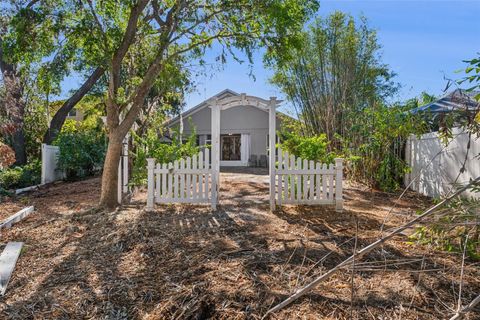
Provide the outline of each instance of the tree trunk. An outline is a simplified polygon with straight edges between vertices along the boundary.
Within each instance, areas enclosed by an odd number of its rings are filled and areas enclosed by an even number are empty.
[[[11,112],[11,117],[14,128],[11,136],[12,140],[12,145],[15,152],[16,165],[24,165],[27,163],[27,159],[25,143],[24,126],[25,104],[23,97],[23,87],[20,80],[13,74],[11,74],[5,78],[5,83],[9,82],[12,84],[7,86],[7,90],[11,91],[7,95],[6,103]]]
[[[43,143],[50,144],[55,140],[59,133],[69,113],[74,107],[91,89],[98,80],[104,73],[105,69],[98,67],[82,85],[69,99],[65,101],[61,108],[56,112],[51,121],[49,128],[45,134],[43,139]]]
[[[113,209],[117,207],[119,203],[118,200],[118,168],[122,146],[123,137],[121,132],[115,131],[109,134],[109,141],[105,160],[103,168],[101,191],[100,206],[109,209]]]
[[[23,122],[17,127],[16,127],[14,132],[12,135],[13,148],[15,153],[15,165],[23,165],[27,164],[27,158],[25,144],[25,138],[24,133]]]
[[[25,145],[24,126],[25,102],[23,99],[23,94],[24,86],[15,65],[5,61],[2,48],[3,41],[0,37],[0,69],[3,76],[3,80],[6,91],[6,95],[3,108],[5,108],[5,112],[10,119],[14,129],[11,134],[12,146],[15,152],[16,165],[23,165],[27,163],[27,158]]]

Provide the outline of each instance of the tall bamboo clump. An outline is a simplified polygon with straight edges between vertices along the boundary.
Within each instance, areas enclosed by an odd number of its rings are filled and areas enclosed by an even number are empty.
[[[369,28],[364,17],[358,21],[343,13],[337,12],[325,19],[317,19],[303,35],[301,49],[294,49],[285,60],[277,60],[274,65],[275,73],[271,81],[284,91],[293,105],[302,125],[301,134],[308,136],[325,134],[329,142],[329,150],[351,159],[350,173],[355,177],[368,183],[386,189],[395,189],[406,170],[402,157],[404,138],[413,131],[413,125],[403,107],[386,106],[386,98],[393,95],[398,87],[392,80],[393,74],[381,60],[380,50],[375,31]]]

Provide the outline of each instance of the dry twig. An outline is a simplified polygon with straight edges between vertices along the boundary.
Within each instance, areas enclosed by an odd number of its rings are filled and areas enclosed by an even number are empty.
[[[385,242],[406,229],[414,225],[426,217],[430,215],[445,204],[449,202],[453,199],[476,183],[480,182],[480,177],[477,177],[451,195],[430,208],[416,218],[412,220],[371,244],[367,246],[343,261],[333,268],[302,288],[282,302],[266,312],[262,319],[271,314],[287,306],[305,294],[309,292],[322,282],[343,268],[351,264],[354,260],[362,257]]]

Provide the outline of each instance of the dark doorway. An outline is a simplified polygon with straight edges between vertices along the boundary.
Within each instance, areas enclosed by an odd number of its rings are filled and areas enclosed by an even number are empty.
[[[221,161],[237,161],[241,160],[241,134],[230,134],[228,135],[221,135]]]

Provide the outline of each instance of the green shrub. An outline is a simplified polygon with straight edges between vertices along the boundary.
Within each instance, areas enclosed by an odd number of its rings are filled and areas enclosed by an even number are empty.
[[[348,168],[349,178],[365,183],[370,186],[378,188],[384,191],[392,192],[398,190],[402,184],[404,176],[410,169],[404,159],[403,150],[409,135],[422,133],[424,129],[424,122],[415,115],[408,113],[409,106],[388,106],[381,104],[367,107],[357,114],[356,122],[348,130],[348,134],[338,135],[337,139],[340,143],[340,149],[349,163]]]
[[[58,161],[58,168],[65,171],[67,179],[75,179],[93,175],[101,171],[105,156],[107,144],[105,135],[102,131],[95,129],[72,130],[67,124],[67,130],[62,130],[54,144],[60,147],[60,151]]]
[[[133,159],[132,177],[130,183],[132,185],[144,185],[147,181],[147,172],[146,168],[147,164],[147,158],[155,158],[157,163],[167,163],[197,154],[201,150],[196,144],[196,134],[195,129],[186,140],[182,141],[179,137],[180,137],[178,130],[175,130],[172,136],[172,142],[168,143],[161,141],[159,133],[154,128],[147,130],[147,133],[143,137],[133,134],[134,147],[135,151],[132,153]]]
[[[39,184],[41,179],[41,164],[39,160],[36,160],[31,162],[24,166],[19,166],[5,169],[0,172],[0,189],[8,190],[13,189],[17,189],[35,185]]]
[[[336,156],[336,154],[328,151],[328,147],[329,143],[325,134],[322,134],[310,137],[306,137],[294,132],[282,132],[280,135],[281,142],[280,146],[287,152],[303,159],[315,161],[328,164],[333,163]]]

